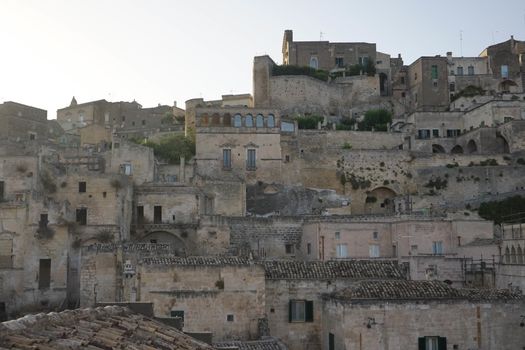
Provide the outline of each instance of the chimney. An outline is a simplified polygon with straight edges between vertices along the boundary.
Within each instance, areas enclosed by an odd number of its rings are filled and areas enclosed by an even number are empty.
[[[173,101],[173,107],[177,107],[177,101]]]

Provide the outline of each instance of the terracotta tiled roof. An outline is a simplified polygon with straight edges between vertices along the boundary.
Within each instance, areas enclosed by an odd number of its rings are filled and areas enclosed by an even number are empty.
[[[334,279],[338,278],[361,279],[401,279],[405,276],[397,264],[398,263],[392,262],[363,260],[359,261],[340,261],[334,260],[330,261],[264,261],[266,279]]]
[[[498,290],[460,289],[454,288],[443,282],[439,281],[417,281],[397,280],[395,281],[364,281],[353,287],[331,293],[324,296],[327,298],[359,302],[375,300],[403,301],[426,300],[487,300],[498,301],[523,300],[523,295],[511,292],[508,290]]]
[[[252,341],[236,341],[215,343],[214,345],[217,349],[224,350],[228,350],[232,349],[239,350],[286,350],[287,348],[282,342],[275,338],[268,337],[268,338],[260,340]]]
[[[206,256],[196,256],[194,257],[172,257],[146,258],[142,260],[144,264],[151,265],[186,265],[190,266],[213,265],[217,266],[224,265],[248,265],[251,263],[249,259],[245,258],[237,257]]]
[[[72,310],[56,313],[29,315],[17,320],[9,321],[0,324],[0,348],[31,349],[51,350],[56,349],[128,349],[133,350],[144,349],[148,350],[159,349],[194,350],[205,350],[215,348],[196,340],[173,328],[138,314],[133,314],[129,309],[117,306],[108,306],[94,309],[82,309]]]

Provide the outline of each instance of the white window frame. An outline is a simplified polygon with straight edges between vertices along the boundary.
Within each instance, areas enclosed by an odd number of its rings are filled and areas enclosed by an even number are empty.
[[[336,254],[337,258],[347,258],[348,256],[348,245],[345,243],[341,243],[336,245]]]
[[[369,247],[369,257],[372,258],[379,258],[380,256],[380,248],[378,244],[370,244]]]

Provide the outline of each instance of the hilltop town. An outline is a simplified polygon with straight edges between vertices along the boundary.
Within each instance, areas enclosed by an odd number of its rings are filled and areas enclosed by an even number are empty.
[[[514,38],[480,49],[479,57],[459,57],[448,51],[439,56],[423,56],[407,65],[401,56],[379,52],[373,42],[294,41],[293,31],[285,30],[282,42],[282,65],[270,56],[253,57],[253,92],[244,94],[226,94],[219,100],[190,99],[181,107],[176,103],[145,108],[138,101],[79,101],[75,96],[52,116],[42,109],[9,100],[0,104],[0,322],[0,348],[65,349],[335,349],[516,349],[525,347],[525,233],[521,232],[525,217],[525,42]]]

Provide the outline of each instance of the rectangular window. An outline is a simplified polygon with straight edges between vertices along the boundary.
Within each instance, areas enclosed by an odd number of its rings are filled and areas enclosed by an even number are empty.
[[[434,79],[438,79],[438,69],[437,65],[432,65],[431,68],[431,78]]]
[[[256,168],[256,150],[254,149],[248,149],[247,152],[247,160],[246,167],[247,165],[247,170],[255,170]]]
[[[87,225],[87,208],[80,208],[76,209],[76,222],[80,225]]]
[[[38,277],[39,289],[47,289],[50,287],[51,271],[51,259],[40,259],[39,268],[39,273]]]
[[[0,200],[3,200],[5,195],[5,183],[4,181],[0,181]]]
[[[443,242],[441,241],[435,241],[433,242],[432,243],[432,253],[435,254],[443,254]]]
[[[447,137],[456,137],[460,135],[461,130],[459,129],[447,129]]]
[[[0,239],[0,269],[5,269],[12,268],[13,266],[12,260],[13,252],[13,240],[11,239]]]
[[[154,222],[155,224],[159,224],[162,223],[162,206],[154,206]]]
[[[294,252],[294,245],[292,244],[285,244],[285,253],[288,254],[293,254]]]
[[[450,82],[449,87],[450,92],[455,92],[455,83],[451,83]]]
[[[29,139],[31,140],[35,140],[36,138],[36,134],[34,133],[29,133]]]
[[[348,257],[347,244],[337,244],[336,247],[337,258],[346,258]]]
[[[231,158],[231,149],[223,149],[223,169],[231,169],[232,165]]]
[[[310,255],[311,253],[311,243],[307,243],[307,254]]]
[[[335,337],[333,333],[329,333],[329,345],[328,350],[335,350]]]
[[[137,223],[139,224],[143,224],[144,222],[144,206],[137,206]]]
[[[313,322],[313,301],[303,300],[289,300],[289,322]]]
[[[458,68],[457,66],[457,74],[458,76],[462,76],[463,74],[463,67],[459,66]]]
[[[446,350],[447,348],[447,342],[445,337],[430,336],[428,337],[422,337],[418,338],[418,350]]]
[[[227,317],[227,322],[234,322],[234,315],[232,314],[228,314]]]
[[[439,138],[439,129],[433,129],[432,132],[432,137],[435,138]]]
[[[123,174],[128,176],[132,175],[132,164],[126,163],[121,165],[122,172]]]
[[[509,74],[508,70],[508,66],[506,65],[502,65],[501,68],[501,77],[504,78],[508,78]]]
[[[371,244],[373,245],[369,245],[369,257],[373,258],[377,258],[380,257],[379,245],[375,244]]]
[[[401,76],[403,77],[400,77],[400,83],[404,85],[405,83],[405,77]]]
[[[474,75],[474,67],[472,66],[468,66],[468,75]]]
[[[376,232],[373,232],[373,238],[374,240],[378,240],[378,232],[374,231]]]
[[[181,327],[185,326],[184,325],[185,313],[183,310],[172,310],[170,313],[170,317],[174,318],[178,318],[181,319]]]
[[[86,182],[84,181],[82,181],[78,183],[78,189],[79,193],[85,193],[86,191]]]
[[[343,57],[336,57],[335,60],[335,65],[340,68],[344,67],[344,61]]]
[[[430,137],[430,130],[428,129],[419,129],[418,132],[418,139],[429,139]]]
[[[144,120],[142,120],[142,125],[146,125],[146,121]]]
[[[340,232],[335,232],[335,239],[340,239]]]

